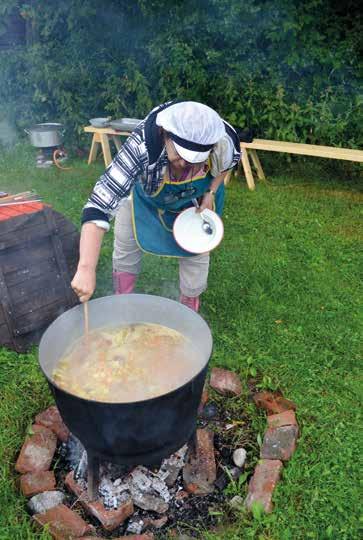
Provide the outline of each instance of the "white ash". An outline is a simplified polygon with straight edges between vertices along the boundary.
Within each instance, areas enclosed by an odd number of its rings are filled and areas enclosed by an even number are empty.
[[[182,468],[184,467],[186,454],[187,454],[188,447],[186,444],[176,452],[168,458],[164,459],[159,470],[158,475],[160,478],[164,480],[168,487],[172,487],[175,483],[179,473]]]
[[[129,486],[120,479],[113,481],[108,476],[104,475],[101,478],[99,485],[99,494],[103,501],[105,507],[108,508],[117,509],[121,504],[127,500],[130,496]]]
[[[181,470],[185,464],[188,446],[185,445],[169,457],[163,460],[159,470],[156,474],[143,466],[138,466],[131,470],[128,466],[103,462],[100,467],[99,495],[106,509],[116,509],[129,498],[131,497],[135,505],[143,510],[150,510],[162,514],[168,510],[170,500],[174,497],[177,487],[173,487]],[[74,479],[87,491],[87,453],[80,441],[72,435],[66,443],[62,445],[62,454],[74,473]],[[140,534],[136,532],[132,534]]]
[[[129,521],[126,531],[133,534],[139,535],[143,530],[145,526],[144,520],[135,518],[131,518]]]

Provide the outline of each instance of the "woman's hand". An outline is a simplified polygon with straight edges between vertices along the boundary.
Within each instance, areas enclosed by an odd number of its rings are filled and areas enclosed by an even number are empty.
[[[206,192],[203,197],[200,205],[198,209],[197,208],[197,212],[201,212],[206,209],[213,210],[214,208],[214,194],[210,192]]]
[[[92,296],[94,292],[96,285],[96,272],[94,268],[86,267],[81,267],[79,266],[75,275],[71,283],[71,286],[79,298],[80,302],[85,302],[89,300]]]

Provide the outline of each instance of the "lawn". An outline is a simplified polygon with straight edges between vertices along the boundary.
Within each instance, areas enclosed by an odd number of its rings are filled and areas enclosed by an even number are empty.
[[[202,298],[202,314],[210,324],[215,342],[212,365],[229,368],[239,372],[245,384],[251,367],[256,369],[264,388],[280,388],[285,396],[295,401],[301,432],[297,451],[284,470],[283,479],[274,494],[275,510],[271,515],[252,518],[241,511],[231,527],[222,521],[219,534],[202,533],[201,538],[235,540],[239,539],[280,540],[316,539],[352,540],[359,537],[359,479],[361,404],[362,388],[359,362],[361,329],[360,303],[361,295],[359,278],[361,235],[360,224],[362,195],[359,191],[359,167],[299,157],[288,164],[282,156],[263,156],[266,171],[275,171],[266,184],[259,184],[255,192],[249,192],[244,184],[235,178],[228,187],[227,203],[224,216],[225,236],[223,243],[213,254],[208,290]],[[13,466],[27,427],[36,414],[52,401],[37,364],[36,350],[22,356],[0,348],[0,540],[22,540],[48,537],[34,532],[18,491]],[[72,161],[72,171],[40,170],[34,167],[34,150],[20,145],[14,152],[0,154],[0,189],[15,192],[33,188],[58,210],[78,225],[82,206],[92,185],[103,169],[101,161],[89,167],[81,160]],[[177,297],[178,285],[175,261],[146,256],[138,291]],[[108,234],[99,266],[97,296],[111,293],[111,268],[112,234]],[[263,433],[264,416],[255,410],[255,426]]]

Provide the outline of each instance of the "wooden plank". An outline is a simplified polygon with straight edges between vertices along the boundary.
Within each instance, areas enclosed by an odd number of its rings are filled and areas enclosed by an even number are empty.
[[[133,132],[131,131],[120,131],[113,128],[112,127],[98,128],[91,126],[86,126],[85,128],[84,126],[84,131],[88,133],[94,133],[111,135],[122,136],[128,136]]]
[[[12,310],[14,317],[18,317],[23,314],[30,312],[28,311],[39,309],[43,306],[47,305],[53,301],[57,301],[62,297],[64,301],[63,280],[59,274],[48,276],[46,280],[44,274],[43,275],[18,285],[9,288],[9,294],[11,301]]]
[[[23,314],[21,316],[14,319],[14,334],[18,336],[26,334],[47,326],[66,310],[63,299],[58,300],[60,301],[53,302],[37,310]]]
[[[3,317],[3,319],[8,329],[8,335],[14,346],[16,341],[13,338],[13,310],[10,296],[5,280],[5,279],[0,266],[0,295]]]
[[[30,228],[38,223],[44,223],[44,218],[42,217],[43,209],[36,212],[30,213],[22,214],[0,222],[0,238],[10,233],[18,231],[20,229]]]
[[[59,230],[55,228],[54,216],[50,209],[46,209],[44,211],[49,231],[54,231],[51,237],[52,242],[56,259],[58,266],[60,275],[62,278],[64,286],[64,292],[66,296],[69,306],[75,305],[76,303],[75,295],[70,287],[71,276],[69,275],[68,268],[65,258],[61,241],[58,235]]]
[[[15,270],[6,274],[4,273],[5,278],[8,288],[14,287],[14,286],[18,287],[21,285],[24,287],[28,286],[27,282],[39,278],[40,276],[44,276],[44,279],[48,275],[57,272],[56,262],[54,257],[51,257],[47,259],[42,259],[40,264],[35,264],[33,260],[32,265],[28,265],[24,267],[18,268]]]
[[[99,134],[95,133],[94,134],[92,140],[91,147],[88,159],[88,165],[95,161],[96,160],[100,145],[101,141],[100,142]]]
[[[287,142],[258,139],[254,139],[251,143],[240,142],[241,149],[250,149],[281,152],[304,155],[334,159],[339,159],[359,162],[363,162],[363,150],[349,149],[334,147]]]
[[[108,167],[112,161],[111,151],[110,150],[109,139],[107,134],[102,134],[100,135],[101,139],[101,143],[105,166]]]
[[[10,345],[12,341],[10,337],[9,330],[7,324],[0,324],[0,341],[1,345],[6,344]]]
[[[248,187],[251,191],[255,189],[255,185],[253,176],[248,156],[248,152],[246,150],[241,152],[241,161],[246,179]]]
[[[247,152],[251,155],[252,161],[257,172],[257,175],[260,180],[265,180],[265,177],[263,169],[261,163],[257,154],[256,150],[252,149],[251,149]]]

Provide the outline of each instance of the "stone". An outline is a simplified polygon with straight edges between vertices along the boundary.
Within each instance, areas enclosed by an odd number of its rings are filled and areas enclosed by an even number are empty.
[[[32,432],[34,433],[26,438],[16,463],[15,468],[19,473],[35,472],[48,470],[50,466],[56,449],[57,439],[56,435],[49,429],[43,426],[37,425],[32,425]]]
[[[278,414],[291,409],[296,410],[296,405],[294,402],[287,399],[275,392],[276,393],[265,391],[264,392],[260,392],[253,394],[253,399],[257,407],[266,410],[267,415]]]
[[[260,455],[262,459],[276,459],[286,461],[290,459],[296,448],[296,443],[298,435],[298,427],[293,425],[288,426],[284,426],[272,429],[271,428],[266,431]]]
[[[229,506],[233,509],[238,510],[242,509],[244,504],[244,501],[242,497],[238,495],[236,495],[228,502]]]
[[[294,410],[288,410],[281,413],[269,415],[267,418],[268,427],[271,428],[283,427],[284,426],[293,425],[297,426],[296,416]]]
[[[256,467],[253,475],[249,483],[248,492],[245,503],[249,511],[254,503],[257,502],[261,503],[266,513],[272,512],[273,508],[272,499],[272,495],[276,485],[280,478],[281,472],[283,465],[280,460],[261,460]]]
[[[64,423],[57,407],[55,406],[50,406],[50,407],[36,416],[35,420],[37,424],[40,424],[52,430],[57,436],[60,441],[65,442],[68,440],[70,433],[68,428]]]
[[[197,495],[206,495],[214,491],[214,483],[216,479],[216,465],[215,461],[213,440],[214,436],[213,432],[206,429],[197,429],[195,435],[194,448],[191,449],[188,463],[184,466],[183,473],[183,477],[184,487],[187,492]]]
[[[233,453],[233,461],[235,465],[239,468],[242,468],[244,465],[246,460],[247,454],[245,449],[243,448],[237,448]]]
[[[48,525],[49,532],[55,540],[69,540],[81,537],[94,531],[94,527],[86,522],[76,513],[63,504],[61,504],[41,514],[36,514],[32,517],[36,523],[42,526]]]
[[[121,503],[117,509],[106,509],[104,505],[101,501],[90,501],[88,495],[87,490],[75,481],[73,474],[73,470],[66,475],[65,483],[66,487],[77,496],[78,499],[85,511],[99,520],[105,530],[112,531],[115,529],[129,517],[133,514],[134,510],[133,502],[127,494],[125,497],[125,501]]]
[[[56,481],[55,476],[53,471],[38,471],[40,472],[28,473],[25,474],[20,477],[20,489],[22,493],[25,497],[31,497],[39,493],[46,491],[51,491],[56,489]]]
[[[235,373],[228,370],[223,369],[219,368],[213,368],[211,374],[210,382],[210,386],[219,393],[226,396],[236,396],[240,395],[242,391],[242,387],[241,382],[239,376]]]
[[[205,420],[211,420],[216,417],[219,413],[218,406],[214,403],[209,403],[205,405],[204,409],[200,412],[199,417]]]
[[[44,513],[54,507],[59,505],[63,503],[65,498],[65,494],[60,491],[45,491],[34,496],[29,500],[28,505],[29,510],[33,514],[39,514]]]

